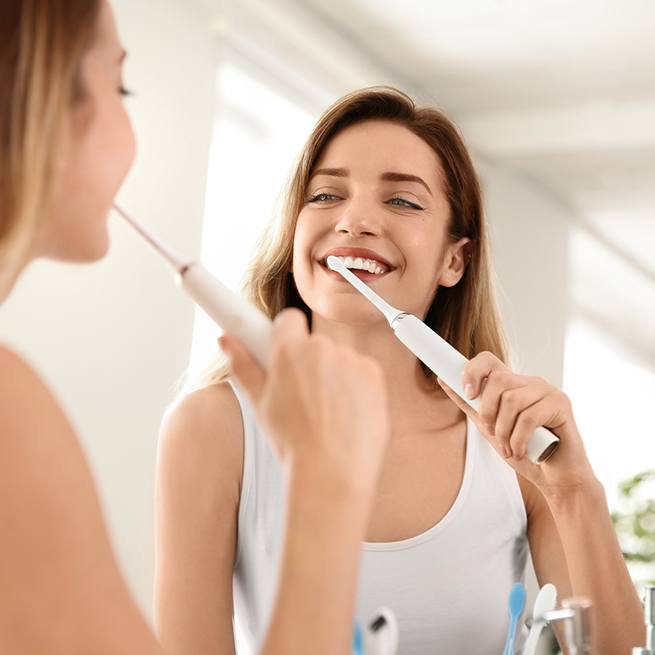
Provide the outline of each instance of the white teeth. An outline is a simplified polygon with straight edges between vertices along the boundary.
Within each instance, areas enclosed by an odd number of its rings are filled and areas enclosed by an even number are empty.
[[[380,274],[386,272],[387,269],[374,260],[359,257],[343,256],[337,256],[344,264],[347,268],[363,270],[376,274]]]

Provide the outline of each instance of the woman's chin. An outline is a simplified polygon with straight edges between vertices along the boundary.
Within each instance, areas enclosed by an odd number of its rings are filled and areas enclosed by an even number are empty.
[[[47,258],[63,262],[84,264],[97,262],[106,256],[110,247],[110,242],[109,233],[104,233],[82,241],[77,241],[73,243],[60,244],[43,254]]]
[[[353,327],[369,327],[376,326],[381,323],[388,323],[383,315],[364,298],[353,298],[344,303],[342,298],[329,303],[325,303],[312,312],[317,315],[322,319],[331,323],[347,324]]]
[[[86,262],[90,263],[98,261],[104,258],[108,254],[110,247],[111,243],[108,233],[103,240],[99,240],[98,243],[94,244],[94,247],[89,249],[87,255]]]

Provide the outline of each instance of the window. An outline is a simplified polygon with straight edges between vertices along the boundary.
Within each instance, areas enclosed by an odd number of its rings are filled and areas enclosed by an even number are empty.
[[[318,117],[292,98],[272,80],[270,85],[250,72],[248,65],[227,57],[220,66],[217,77],[218,109],[210,153],[201,258],[206,267],[225,285],[238,293],[242,284],[246,267],[254,253],[256,243],[281,204],[283,188],[292,171],[295,160]],[[221,332],[202,310],[197,308],[189,369],[189,380],[205,367],[217,349],[216,338]]]

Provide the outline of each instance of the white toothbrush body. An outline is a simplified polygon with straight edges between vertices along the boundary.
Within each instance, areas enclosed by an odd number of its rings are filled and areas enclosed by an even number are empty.
[[[240,339],[261,365],[266,368],[272,340],[272,321],[261,311],[225,286],[206,270],[203,265],[194,261],[178,272],[178,283],[209,316],[224,330]]]
[[[415,316],[397,309],[387,303],[354,274],[336,257],[330,256],[327,261],[328,267],[338,272],[379,309],[384,314],[399,340],[468,404],[476,410],[479,410],[479,399],[470,400],[465,397],[461,384],[461,375],[468,360],[440,336]],[[559,444],[559,439],[551,432],[543,427],[538,427],[534,432],[527,446],[527,457],[535,463],[545,461],[555,450]]]

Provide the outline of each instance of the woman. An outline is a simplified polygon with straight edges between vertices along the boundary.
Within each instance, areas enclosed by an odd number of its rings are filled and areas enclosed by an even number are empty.
[[[32,260],[43,257],[67,261],[89,262],[101,258],[108,249],[107,214],[134,157],[134,136],[122,99],[126,92],[121,79],[122,49],[109,4],[104,0],[6,0],[0,4],[0,301],[8,296],[17,277]],[[280,655],[296,648],[329,654],[346,649],[351,639],[354,589],[358,553],[388,431],[384,382],[376,362],[309,333],[298,310],[283,313],[276,322],[272,362],[267,375],[252,363],[237,361],[236,371],[289,470],[292,481],[285,558],[276,611],[261,652]],[[16,654],[162,654],[161,649],[135,605],[118,570],[101,513],[93,481],[71,425],[49,388],[19,355],[0,345],[0,652]],[[305,598],[307,586],[329,585],[334,589],[334,603],[328,606]],[[337,453],[325,439],[326,431],[340,431],[347,420],[355,430]],[[331,534],[316,533],[313,514],[326,512]],[[304,403],[305,411],[280,422],[278,413]],[[369,389],[354,383],[356,372],[363,369],[371,381]],[[324,379],[336,379],[338,388],[322,394]],[[312,399],[301,395],[309,385],[319,389]],[[315,555],[310,563],[295,554],[309,550]],[[311,442],[298,443],[298,433],[312,434]],[[297,366],[298,361],[312,361],[312,369]],[[340,459],[345,451],[351,459],[346,467]],[[319,409],[328,409],[328,416],[316,417]]]
[[[449,120],[434,108],[417,109],[407,96],[390,88],[357,91],[336,102],[321,118],[309,138],[294,172],[279,229],[254,259],[247,284],[250,299],[271,316],[286,307],[298,307],[306,313],[313,332],[378,360],[390,390],[391,436],[363,548],[358,604],[358,620],[365,621],[380,604],[393,609],[400,625],[400,652],[409,655],[440,652],[501,653],[507,627],[507,600],[512,584],[522,578],[529,546],[539,581],[556,583],[560,596],[584,595],[592,598],[596,615],[593,653],[612,655],[627,652],[643,637],[640,605],[617,544],[602,489],[589,464],[567,397],[542,379],[512,373],[506,363],[506,349],[491,290],[486,231],[477,176],[463,142]],[[157,624],[163,642],[181,651],[216,655],[233,652],[230,640],[232,607],[253,644],[261,638],[269,617],[279,554],[285,490],[284,477],[245,396],[229,383],[227,367],[219,360],[211,369],[205,385],[181,401],[163,423],[159,483],[158,574],[156,584]],[[382,315],[324,262],[328,254],[338,255],[392,305],[419,316],[470,359],[462,381],[471,398],[482,400],[479,416],[442,384],[396,339]],[[560,449],[540,467],[525,458],[526,441],[537,426],[547,426],[561,439]],[[231,355],[244,349],[232,334],[223,340]]]

